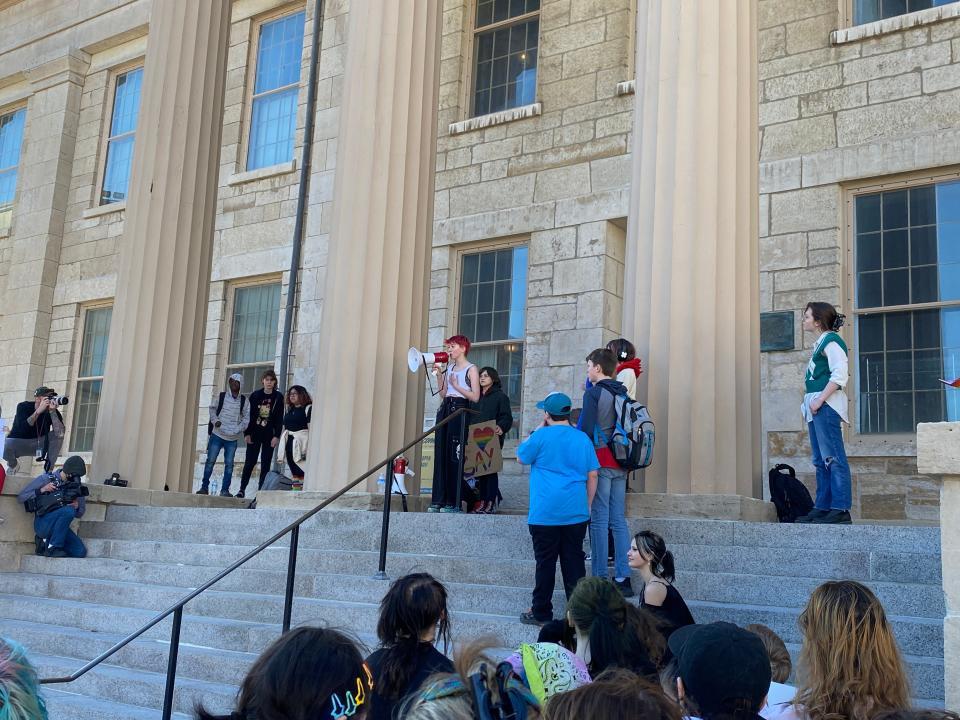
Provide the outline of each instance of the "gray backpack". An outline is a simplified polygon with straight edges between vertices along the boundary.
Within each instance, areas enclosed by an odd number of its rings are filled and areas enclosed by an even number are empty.
[[[620,467],[627,470],[635,470],[648,467],[652,462],[653,447],[655,439],[655,427],[646,406],[624,394],[618,395],[608,388],[604,388],[614,395],[613,401],[615,414],[615,423],[612,435],[607,441],[607,445]]]

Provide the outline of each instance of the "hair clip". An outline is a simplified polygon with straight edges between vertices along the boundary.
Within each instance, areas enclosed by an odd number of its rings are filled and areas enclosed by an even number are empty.
[[[331,695],[332,710],[330,714],[332,718],[347,717],[351,717],[356,714],[358,710],[366,701],[363,678],[359,676],[355,678],[356,686],[356,692],[352,693],[349,689],[344,692],[345,700],[341,700],[339,692]],[[362,666],[366,679],[367,689],[373,690],[373,682],[372,675],[369,668],[365,662]]]

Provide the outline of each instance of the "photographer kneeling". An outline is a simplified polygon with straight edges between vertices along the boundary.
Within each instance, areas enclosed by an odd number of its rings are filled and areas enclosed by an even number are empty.
[[[23,502],[27,511],[35,513],[34,527],[36,536],[36,551],[38,555],[44,554],[49,557],[86,557],[87,550],[80,538],[69,528],[73,519],[81,517],[85,511],[85,496],[90,493],[80,480],[86,473],[85,461],[77,455],[67,458],[61,470],[42,474],[25,487],[18,497],[18,502]]]

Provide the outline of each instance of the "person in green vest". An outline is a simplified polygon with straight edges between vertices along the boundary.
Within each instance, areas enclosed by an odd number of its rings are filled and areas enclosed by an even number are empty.
[[[797,523],[836,524],[851,524],[851,478],[842,435],[842,422],[849,422],[847,412],[847,397],[844,391],[848,378],[847,346],[838,333],[844,319],[830,303],[811,302],[805,307],[802,330],[818,334],[805,375],[805,393],[801,409],[809,430],[813,463],[816,469],[816,496],[813,508],[808,515],[797,519]]]

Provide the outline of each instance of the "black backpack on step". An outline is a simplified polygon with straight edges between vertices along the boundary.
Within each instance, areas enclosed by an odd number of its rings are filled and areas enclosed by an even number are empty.
[[[775,506],[779,522],[784,523],[794,523],[797,518],[807,515],[812,509],[814,504],[809,492],[804,484],[796,478],[795,470],[792,466],[785,464],[777,464],[768,474],[771,499]]]

